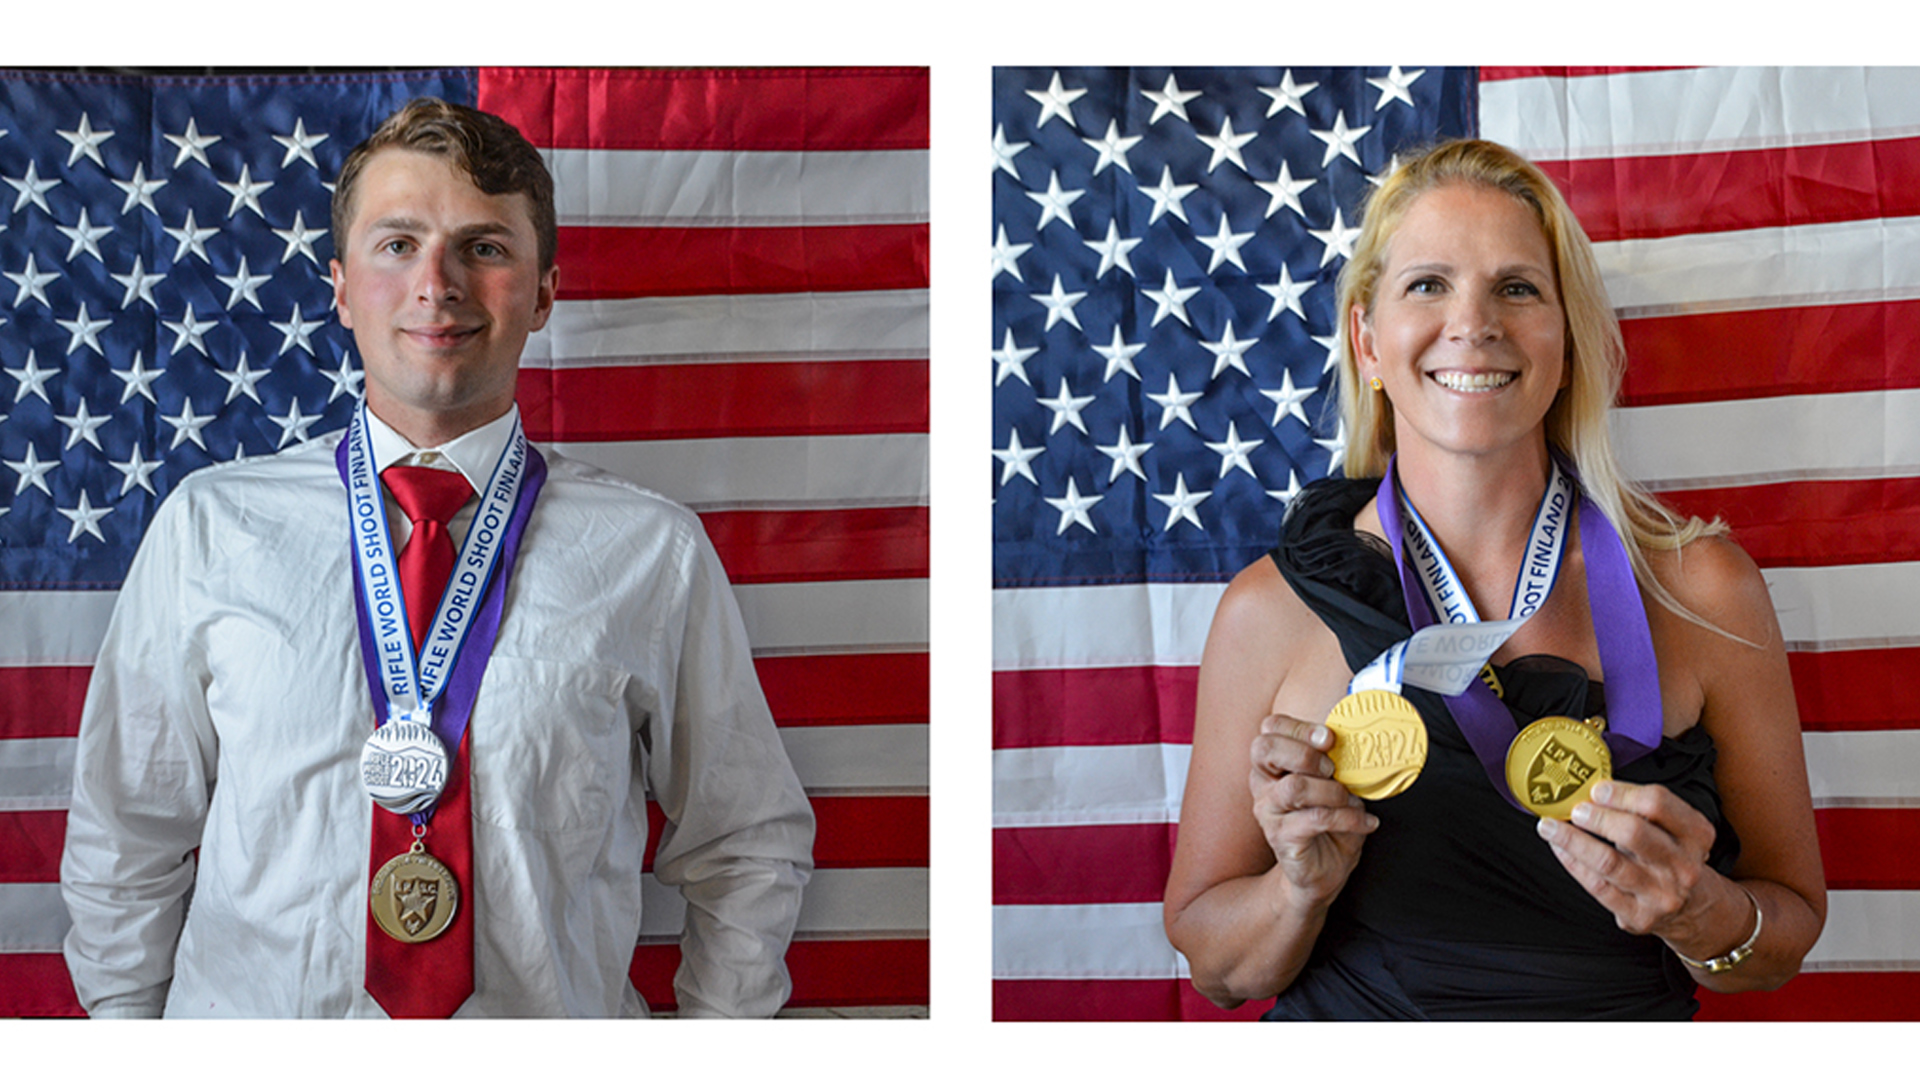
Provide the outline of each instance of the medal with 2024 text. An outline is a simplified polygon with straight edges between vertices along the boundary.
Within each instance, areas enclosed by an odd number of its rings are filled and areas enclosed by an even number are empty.
[[[380,809],[412,818],[412,848],[388,860],[371,878],[368,901],[374,922],[388,935],[404,943],[429,942],[447,929],[459,907],[459,883],[447,865],[426,852],[424,841],[435,807],[451,780],[451,752],[462,741],[479,676],[498,630],[501,598],[528,511],[544,477],[544,464],[528,444],[517,421],[491,476],[454,564],[455,568],[416,654],[376,475],[363,404],[336,456],[347,491],[352,525],[362,654],[376,711],[387,713],[361,749],[360,776],[370,797]]]

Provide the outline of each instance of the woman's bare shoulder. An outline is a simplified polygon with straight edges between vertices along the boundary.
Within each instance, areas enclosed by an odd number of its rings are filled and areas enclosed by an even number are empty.
[[[1726,536],[1701,536],[1676,549],[1648,552],[1648,563],[1656,578],[1682,606],[1727,633],[1757,645],[1768,645],[1776,633],[1775,615],[1767,584],[1756,563],[1738,544]]]
[[[1270,557],[1263,557],[1237,574],[1222,597],[1216,610],[1209,636],[1209,652],[1217,638],[1238,641],[1283,641],[1295,639],[1303,630],[1320,627],[1319,621],[1284,577]]]

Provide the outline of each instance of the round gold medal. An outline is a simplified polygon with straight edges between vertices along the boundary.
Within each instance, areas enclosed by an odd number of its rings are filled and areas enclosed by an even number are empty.
[[[1382,800],[1404,792],[1417,778],[1427,757],[1427,732],[1419,713],[1407,699],[1390,691],[1374,689],[1351,694],[1336,704],[1325,723],[1338,736],[1328,755],[1335,764],[1334,778],[1362,799]]]
[[[441,934],[451,922],[458,904],[459,890],[452,872],[440,861],[425,853],[422,843],[416,841],[411,850],[390,860],[375,874],[370,887],[370,906],[376,923],[390,936],[404,943],[419,943],[431,940]]]
[[[1592,786],[1611,777],[1611,756],[1597,725],[1563,717],[1542,718],[1523,729],[1510,745],[1506,761],[1506,776],[1509,788],[1521,805],[1539,816],[1568,821],[1574,806],[1587,798]]]

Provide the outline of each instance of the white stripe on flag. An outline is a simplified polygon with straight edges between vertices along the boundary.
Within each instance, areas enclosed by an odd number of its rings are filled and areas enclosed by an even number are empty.
[[[1480,83],[1480,127],[1487,138],[1506,144],[1530,159],[1608,159],[1647,155],[1735,151],[1860,141],[1920,134],[1920,68],[1751,67],[1613,73],[1603,77],[1539,77]]]
[[[928,150],[778,152],[774,151],[636,151],[542,150],[555,177],[557,222],[562,226],[741,226],[909,224],[929,221]]]
[[[31,811],[64,810],[69,807],[75,754],[75,739],[61,737],[0,739],[0,811]]]
[[[919,724],[887,725],[852,724],[784,727],[778,731],[804,789],[813,794],[849,796],[926,793],[928,788],[928,728]],[[64,810],[69,806],[76,740],[68,737],[28,739],[0,739],[0,811]]]
[[[1188,963],[1166,940],[1160,903],[1128,903],[1077,905],[996,905],[993,912],[994,977],[998,979],[1188,979]]]
[[[1103,586],[1001,589],[994,592],[993,641],[995,671],[1142,665],[1198,665],[1214,610],[1226,588],[1225,584],[1149,584]]]
[[[1197,666],[1211,619],[1225,586],[1151,584],[1043,589],[1001,589],[994,593],[994,668],[1001,671],[1147,665]],[[1920,596],[1920,563],[1884,563],[1865,566],[1787,567],[1763,570],[1790,649],[1825,649],[1883,647],[1915,643],[1915,636],[1904,608],[1884,604],[1884,596]]]
[[[779,734],[804,788],[812,795],[835,795],[926,794],[928,789],[928,727],[924,724],[894,725],[799,726],[781,728]]]
[[[817,869],[804,892],[798,932],[825,937],[865,938],[925,936],[927,928],[927,869],[921,868]],[[70,920],[56,883],[0,883],[0,952],[60,952]],[[658,884],[651,873],[643,877],[643,936],[676,938],[684,919],[684,904],[677,890]]]
[[[1920,775],[1916,775],[1913,763],[1920,760],[1920,730],[1871,730],[1839,732],[1807,732],[1802,735],[1813,799],[1815,807],[1876,807],[1881,808],[1920,807]]]
[[[737,585],[733,589],[756,654],[865,651],[919,651],[926,647],[928,607],[926,578]],[[0,666],[25,666],[52,663],[67,665],[90,664],[97,654],[117,592],[30,591],[5,594],[6,602],[0,606]],[[29,635],[43,627],[60,627],[53,650]],[[64,655],[42,658],[49,650]]]
[[[830,938],[924,937],[928,926],[928,871],[924,868],[849,868],[816,870],[804,889],[796,935]],[[677,938],[684,923],[685,905],[677,889],[661,885],[650,872],[642,877],[642,938]]]
[[[923,433],[906,434],[666,440],[541,444],[554,446],[561,454],[622,476],[700,512],[742,509],[828,509],[873,506],[921,506],[929,502],[928,436]]]
[[[59,953],[71,923],[57,883],[8,883],[0,883],[0,953]]]
[[[993,823],[995,827],[1037,827],[1169,823],[1177,821],[1192,747],[1184,744],[1143,744],[996,749],[993,754],[994,798]]]
[[[117,599],[117,590],[51,591],[0,591],[0,666],[91,665]]]
[[[1920,563],[1905,562],[1814,567],[1780,567],[1763,570],[1787,647],[1794,650],[1828,650],[1901,647],[1920,644],[1920,633],[1908,604],[1887,602],[1890,597],[1920,597]]]
[[[923,359],[929,355],[929,294],[926,289],[760,294],[560,301],[545,328],[529,337],[520,361],[524,367],[578,367],[651,362],[820,360],[825,359]]]
[[[1186,963],[1165,939],[1160,903],[1070,905],[999,905],[994,908],[995,979],[1143,979],[1188,978]],[[1826,931],[1808,955],[1802,970],[1920,970],[1920,893],[1909,891],[1847,891],[1830,892]]]
[[[1801,966],[1803,971],[1892,970],[1920,970],[1920,892],[1901,890],[1849,890],[1829,892],[1825,929]]]
[[[1655,490],[1756,484],[1793,480],[1868,479],[1920,475],[1920,389],[1768,397],[1615,409],[1611,434],[1626,473]]]
[[[925,578],[754,584],[733,587],[755,656],[817,652],[886,651],[925,651],[928,634],[928,582]]]
[[[1611,303],[1623,318],[1911,299],[1920,295],[1920,218],[1873,219],[1613,241],[1593,245]]]
[[[1177,822],[1190,753],[1186,744],[1152,744],[1011,748],[994,751],[994,823],[996,827],[1073,826]],[[1920,807],[1920,778],[1909,765],[1920,758],[1920,731],[1805,732],[1803,739],[1814,800],[1818,806]]]

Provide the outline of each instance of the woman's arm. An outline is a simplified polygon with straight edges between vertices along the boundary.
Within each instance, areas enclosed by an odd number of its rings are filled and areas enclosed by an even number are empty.
[[[1750,938],[1759,917],[1763,922],[1750,957],[1720,974],[1689,968],[1697,983],[1720,992],[1776,988],[1793,976],[1825,925],[1825,892],[1796,706],[1784,648],[1764,580],[1751,560],[1734,543],[1709,537],[1653,559],[1656,573],[1682,603],[1702,617],[1759,647],[1730,640],[1649,604],[1660,664],[1689,676],[1699,689],[1701,722],[1719,750],[1715,773],[1725,815],[1743,841],[1731,879],[1704,866],[1713,831],[1704,818],[1662,787],[1614,783],[1585,810],[1576,809],[1575,828],[1542,829],[1567,869],[1632,932],[1657,934],[1678,954],[1699,961],[1724,956]]]
[[[1237,576],[1215,613],[1200,671],[1193,748],[1164,914],[1168,938],[1188,959],[1195,988],[1224,1008],[1281,992],[1301,970],[1324,923],[1325,913],[1356,863],[1364,835],[1378,825],[1358,801],[1330,777],[1332,733],[1321,724],[1274,714],[1276,701],[1297,700],[1314,704],[1301,710],[1320,718],[1345,686],[1345,665],[1332,638],[1266,559]]]

